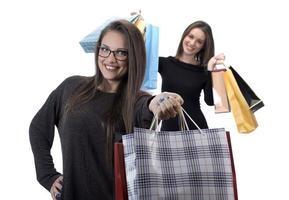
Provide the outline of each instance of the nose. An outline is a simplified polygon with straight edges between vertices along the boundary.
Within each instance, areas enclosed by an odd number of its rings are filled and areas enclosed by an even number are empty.
[[[193,39],[194,40],[190,40],[189,45],[191,46],[195,46],[196,41]]]
[[[110,62],[116,62],[116,58],[115,57],[114,52],[111,51],[109,55],[106,59]]]

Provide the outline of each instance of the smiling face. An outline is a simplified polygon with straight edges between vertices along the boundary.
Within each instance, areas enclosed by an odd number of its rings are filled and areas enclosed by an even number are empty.
[[[103,89],[108,91],[116,91],[117,87],[128,70],[128,58],[123,59],[127,52],[127,46],[126,41],[124,35],[119,32],[115,31],[108,31],[102,39],[99,50],[98,59],[98,65],[104,79],[102,84],[101,84]],[[108,57],[105,56],[109,53]]]
[[[193,28],[185,37],[182,44],[183,46],[183,54],[190,55],[190,56],[194,56],[203,48],[206,38],[206,36],[204,32],[199,28]]]

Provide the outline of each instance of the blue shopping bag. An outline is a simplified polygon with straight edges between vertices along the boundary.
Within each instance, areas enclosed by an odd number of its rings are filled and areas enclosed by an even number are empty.
[[[157,84],[158,64],[158,59],[159,53],[158,55],[159,49],[159,28],[150,24],[146,24],[146,35],[145,39],[146,53],[146,68],[145,75],[143,83],[142,88],[146,90],[149,89],[155,89],[157,88]]]

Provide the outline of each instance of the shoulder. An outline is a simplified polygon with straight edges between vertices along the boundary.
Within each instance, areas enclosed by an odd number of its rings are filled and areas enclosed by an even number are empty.
[[[159,57],[159,72],[162,72],[164,67],[165,68],[166,68],[171,65],[175,62],[175,58],[171,56],[167,56],[169,57]]]
[[[54,93],[58,96],[68,96],[72,95],[75,91],[83,85],[84,85],[89,82],[89,77],[82,76],[76,75],[75,76],[71,76],[62,81],[58,87],[54,90]]]
[[[76,85],[80,85],[86,83],[87,83],[89,78],[84,76],[74,75],[76,76],[71,76],[65,79],[60,85],[60,86],[62,85],[68,87],[74,86]]]
[[[171,60],[171,59],[175,57],[169,56],[167,57],[159,57],[159,61],[162,62],[167,62]]]
[[[167,56],[169,57],[159,57],[159,63],[162,64],[167,64],[165,65],[171,64],[175,64],[179,62],[176,58],[172,56]]]
[[[67,78],[63,81],[62,82],[57,88],[56,90],[67,89],[75,89],[80,86],[88,82],[89,81],[89,77],[82,76],[76,75],[75,76],[71,76]]]

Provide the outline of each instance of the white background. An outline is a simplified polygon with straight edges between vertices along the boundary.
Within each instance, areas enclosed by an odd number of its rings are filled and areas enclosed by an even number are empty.
[[[288,6],[285,6],[285,1],[256,1],[250,0],[234,1],[224,0],[216,1],[200,0],[151,1],[111,0],[107,1],[79,0],[2,0],[0,4],[0,90],[1,94],[0,101],[1,133],[0,144],[0,179],[1,183],[0,192],[0,199],[50,199],[49,193],[37,183],[36,178],[33,159],[28,136],[28,128],[32,118],[54,88],[67,77],[75,74],[86,75],[94,75],[94,61],[93,54],[85,54],[78,42],[110,16],[127,16],[133,10],[141,9],[146,21],[160,27],[160,44],[159,55],[164,56],[174,55],[182,33],[186,26],[196,20],[203,20],[208,22],[213,30],[216,48],[216,53],[225,52],[228,63],[234,67],[264,101],[265,107],[255,113],[259,124],[257,130],[249,134],[242,134],[238,133],[232,117],[232,113],[215,115],[212,107],[202,106],[210,127],[225,127],[231,133],[237,176],[239,200],[272,199],[276,200],[288,198],[288,170],[289,134],[287,126],[288,122],[288,69],[288,38],[289,34],[288,23]],[[56,137],[53,150],[56,166],[61,172],[61,151],[59,147],[59,137]]]

